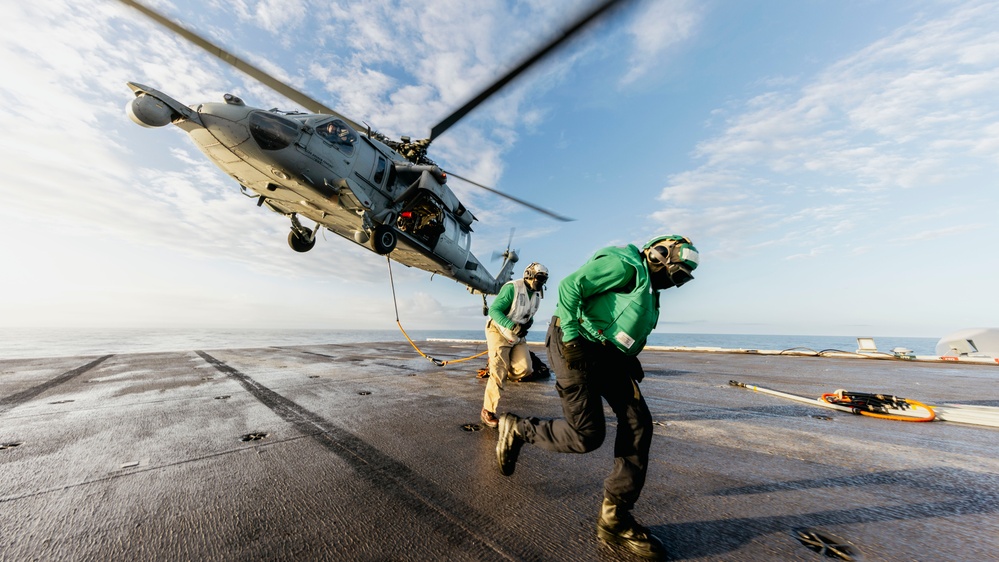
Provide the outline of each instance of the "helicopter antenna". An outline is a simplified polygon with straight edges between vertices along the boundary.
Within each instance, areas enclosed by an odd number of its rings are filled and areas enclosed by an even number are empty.
[[[592,21],[603,15],[621,0],[604,0],[550,41],[525,59],[516,67],[432,128],[428,141],[433,140],[448,129],[472,110],[557,47],[577,33]]]
[[[119,0],[120,2],[137,10],[147,17],[215,57],[262,83],[292,101],[311,111],[331,115],[344,121],[357,131],[363,131],[365,128],[306,94],[285,83],[257,67],[245,61],[205,38],[181,26],[165,16],[143,4],[132,0]]]

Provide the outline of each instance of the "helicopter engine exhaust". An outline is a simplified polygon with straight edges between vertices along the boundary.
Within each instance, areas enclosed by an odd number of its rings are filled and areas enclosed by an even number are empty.
[[[141,126],[148,128],[162,127],[169,124],[175,120],[178,116],[175,111],[162,101],[148,94],[141,94],[126,104],[126,112],[132,121]]]

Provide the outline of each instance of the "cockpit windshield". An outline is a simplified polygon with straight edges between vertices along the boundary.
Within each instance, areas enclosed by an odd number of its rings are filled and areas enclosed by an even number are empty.
[[[257,111],[251,114],[249,121],[250,133],[258,145],[265,150],[278,150],[286,148],[296,141],[299,135],[299,123],[278,114],[261,111]]]
[[[357,135],[342,121],[336,119],[320,125],[316,128],[316,132],[325,140],[347,155],[351,154],[357,141]]]

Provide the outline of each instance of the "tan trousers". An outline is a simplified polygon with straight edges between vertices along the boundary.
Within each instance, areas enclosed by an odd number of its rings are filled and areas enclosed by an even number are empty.
[[[498,325],[490,321],[486,329],[486,337],[489,353],[489,367],[490,375],[487,382],[484,397],[483,408],[490,412],[495,413],[503,387],[504,381],[508,379],[515,380],[521,379],[532,374],[532,367],[527,342],[522,338],[517,338],[513,343],[501,333]]]

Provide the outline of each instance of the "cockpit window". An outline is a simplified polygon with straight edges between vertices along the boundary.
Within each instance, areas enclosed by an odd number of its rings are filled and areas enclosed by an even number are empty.
[[[249,126],[251,135],[260,147],[265,150],[279,150],[287,147],[297,140],[299,133],[299,126],[296,122],[276,114],[258,111],[250,115]]]
[[[334,120],[317,127],[317,133],[324,139],[346,154],[351,154],[357,141],[357,135],[343,122],[339,120]]]

